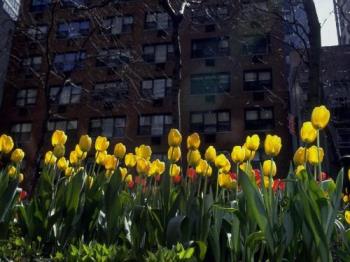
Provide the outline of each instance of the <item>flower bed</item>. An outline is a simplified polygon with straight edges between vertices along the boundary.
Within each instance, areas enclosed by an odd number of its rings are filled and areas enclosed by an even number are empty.
[[[115,144],[113,153],[108,153],[109,141],[104,137],[98,137],[94,143],[95,162],[88,165],[87,156],[92,154],[93,140],[87,135],[82,136],[73,151],[65,159],[65,144],[68,138],[63,131],[57,130],[52,136],[52,150],[46,153],[34,195],[29,198],[17,185],[24,180],[20,165],[25,155],[21,149],[14,149],[12,138],[3,134],[0,139],[0,148],[3,160],[9,162],[0,172],[0,238],[0,259],[46,258],[71,261],[93,259],[100,261],[200,261],[274,261],[303,259],[307,257],[311,261],[328,261],[333,260],[350,261],[350,213],[348,205],[349,196],[342,194],[344,172],[340,171],[336,181],[325,177],[322,168],[324,153],[319,141],[320,133],[329,121],[329,111],[322,106],[314,109],[310,122],[306,122],[301,129],[301,138],[305,145],[296,150],[290,172],[283,178],[275,179],[278,171],[275,161],[282,147],[282,140],[276,135],[267,135],[261,146],[259,135],[248,136],[243,146],[234,146],[230,156],[218,153],[213,145],[200,153],[200,136],[196,132],[187,138],[186,165],[182,159],[182,136],[178,130],[172,129],[168,136],[169,149],[166,161],[157,160],[151,161],[152,148],[144,144],[135,148],[134,153],[128,152],[122,143]],[[262,145],[267,158],[261,165],[261,169],[253,169],[251,162],[256,152]]]

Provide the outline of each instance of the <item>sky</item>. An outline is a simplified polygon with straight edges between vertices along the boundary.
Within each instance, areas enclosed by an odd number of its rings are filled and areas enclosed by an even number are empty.
[[[315,0],[318,16],[321,26],[321,28],[322,46],[326,46],[337,45],[338,43],[336,28],[336,25],[334,13],[334,9],[333,0]]]

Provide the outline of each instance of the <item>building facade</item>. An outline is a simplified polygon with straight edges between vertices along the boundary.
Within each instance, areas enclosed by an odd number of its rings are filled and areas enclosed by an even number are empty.
[[[332,0],[334,1],[334,5],[336,21],[338,38],[338,41],[340,45],[349,45],[350,43],[350,1],[346,0]]]
[[[246,135],[258,133],[263,140],[266,133],[279,134],[283,140],[283,148],[279,160],[282,170],[288,170],[291,149],[288,125],[288,90],[285,76],[281,69],[285,65],[282,44],[278,39],[283,39],[283,24],[268,12],[280,10],[270,1],[209,1],[196,5],[186,6],[180,23],[162,6],[162,1],[147,0],[99,1],[23,1],[22,16],[16,30],[13,52],[17,59],[12,59],[6,83],[4,103],[1,112],[1,132],[10,132],[27,153],[28,166],[36,164],[49,143],[49,137],[54,129],[64,129],[68,134],[72,144],[81,135],[87,133],[92,136],[105,135],[115,142],[123,142],[130,148],[140,144],[151,144],[156,157],[164,157],[167,150],[167,132],[172,127],[179,127],[185,136],[195,131],[200,133],[203,139],[202,150],[213,143],[218,150],[229,153],[234,144],[243,144]],[[261,151],[255,159],[264,158]]]

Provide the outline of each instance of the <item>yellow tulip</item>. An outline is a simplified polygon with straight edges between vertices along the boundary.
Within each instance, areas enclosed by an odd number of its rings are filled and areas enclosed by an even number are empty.
[[[16,175],[17,171],[15,167],[13,166],[9,166],[7,169],[7,175],[12,178],[14,178]]]
[[[200,144],[200,138],[198,133],[195,133],[191,134],[191,135],[187,137],[187,149],[191,150],[195,150],[199,148]]]
[[[24,181],[24,177],[23,173],[19,173],[18,176],[18,182],[21,183]]]
[[[107,155],[107,151],[103,151],[99,152],[96,152],[95,156],[95,160],[96,164],[100,165],[104,165],[104,162]]]
[[[158,159],[157,159],[151,163],[148,175],[151,176],[155,176],[162,175],[164,173],[165,169],[165,163],[161,161]]]
[[[104,161],[104,165],[105,169],[110,170],[115,170],[118,162],[116,157],[114,155],[110,155],[108,153],[105,157]]]
[[[228,162],[229,164],[229,161],[224,154],[221,154],[217,156],[215,160],[215,166],[220,169],[221,168],[222,168],[227,165]]]
[[[14,146],[14,144],[13,140],[11,136],[8,136],[4,134],[0,136],[0,152],[3,152],[5,154],[9,154],[12,150]]]
[[[323,104],[322,106],[316,107],[313,109],[311,117],[311,121],[313,126],[317,129],[322,129],[326,127],[330,119],[330,112]]]
[[[23,159],[25,155],[24,151],[21,149],[18,148],[14,150],[11,154],[11,161],[17,163],[21,162]]]
[[[348,195],[344,195],[343,197],[343,201],[344,203],[348,203],[349,201],[349,196]]]
[[[321,163],[322,163],[324,156],[324,152],[322,148],[316,148],[318,147],[314,145],[309,148],[308,147],[307,154],[307,158],[308,162],[312,165],[317,165]]]
[[[350,182],[350,169],[348,169],[348,179]]]
[[[53,148],[54,147],[59,144],[61,145],[65,145],[65,144],[67,140],[67,136],[64,131],[60,130],[56,130],[52,135],[51,140]]]
[[[307,143],[311,143],[314,142],[317,136],[317,131],[314,127],[310,121],[306,122],[304,122],[301,128],[300,132],[300,136],[303,142]]]
[[[226,163],[221,169],[220,167],[219,172],[226,173],[228,173],[231,169],[231,164],[229,160],[228,159]]]
[[[216,155],[216,151],[215,147],[211,146],[210,146],[206,149],[205,154],[205,158],[208,162],[215,163],[216,157],[217,153]]]
[[[114,153],[115,157],[117,157],[119,159],[123,159],[124,155],[125,157],[126,151],[126,146],[122,143],[117,143],[114,148]]]
[[[304,165],[301,165],[297,166],[297,167],[295,171],[296,176],[299,177],[301,173],[301,172],[305,170],[306,172],[305,166]]]
[[[268,134],[265,140],[264,145],[265,152],[268,156],[272,156],[273,157],[278,155],[280,151],[282,146],[282,142],[280,137],[276,135],[271,136],[273,135]]]
[[[72,165],[78,165],[80,160],[79,161],[79,156],[77,151],[73,150],[75,151],[71,151],[69,156],[69,160]]]
[[[346,212],[345,210],[344,216],[347,223],[350,224],[350,212],[348,209]]]
[[[241,147],[243,148],[245,152],[245,156],[244,161],[253,160],[255,156],[255,151],[249,150],[246,146],[246,144],[245,144]]]
[[[201,159],[196,167],[196,169],[195,169],[197,174],[204,176],[210,176],[212,172],[212,170],[210,166],[206,160]]]
[[[147,160],[150,160],[152,153],[151,147],[147,145],[143,145],[143,144],[140,146],[135,148],[135,153],[137,157],[139,157],[143,158]]]
[[[90,151],[92,144],[92,140],[90,136],[88,135],[82,135],[79,140],[79,146],[82,151],[86,152]]]
[[[181,156],[181,151],[180,147],[176,146],[177,147],[170,147],[168,150],[168,159],[173,162],[178,162],[180,160]]]
[[[264,176],[263,181],[264,179],[264,184],[265,188],[267,188],[271,186],[272,186],[273,182],[273,179],[269,179],[271,178],[268,176]]]
[[[169,131],[168,138],[168,143],[170,147],[176,147],[180,146],[180,145],[182,141],[182,136],[178,129],[172,129]]]
[[[221,173],[218,176],[218,182],[219,186],[228,189],[232,189],[236,187],[237,186],[237,182],[234,178],[233,180],[229,174]]]
[[[63,157],[65,154],[65,145],[61,144],[56,144],[58,145],[54,146],[53,153],[57,158]]]
[[[176,164],[171,164],[169,168],[169,173],[171,177],[177,176],[180,175],[181,170],[180,166],[179,166]]]
[[[95,150],[99,152],[102,152],[107,150],[109,146],[109,142],[107,138],[106,137],[98,136],[95,142]]]
[[[306,161],[307,153],[307,149],[304,147],[299,147],[296,151],[293,158],[293,163],[294,161],[295,165],[303,165]]]
[[[245,157],[245,152],[244,148],[243,148],[240,146],[234,146],[232,151],[231,154],[231,158],[234,163],[242,163],[244,161]]]
[[[79,159],[85,159],[87,154],[87,153],[82,150],[79,145],[78,143],[75,148],[75,150]]]
[[[67,177],[71,177],[74,171],[75,170],[71,167],[69,167],[65,169],[65,176]]]
[[[130,168],[135,166],[136,164],[136,156],[134,155],[135,154],[129,153],[125,155],[125,157],[124,161],[126,166]]]
[[[240,170],[242,170],[244,172],[248,175],[252,177],[256,176],[255,175],[255,173],[251,164],[245,163],[243,163],[239,165]]]
[[[148,174],[150,168],[150,164],[149,161],[143,158],[139,158],[138,160],[137,158],[136,165],[136,171],[140,174]]]
[[[123,181],[124,181],[124,180],[126,177],[128,171],[127,168],[119,167],[119,171]]]
[[[254,151],[258,150],[260,143],[260,139],[258,135],[256,134],[255,134],[251,136],[247,136],[246,138],[246,142],[245,142],[247,149],[251,150],[249,151]]]
[[[63,171],[68,168],[69,164],[69,163],[66,159],[65,157],[61,157],[58,161],[57,164],[58,170],[59,168],[62,172]]]
[[[54,165],[56,163],[57,159],[55,155],[54,155],[52,151],[48,151],[45,155],[44,162],[47,165]]]
[[[128,174],[125,179],[125,182],[128,183],[132,182],[133,180],[133,178],[131,174]]]
[[[275,162],[271,160],[265,160],[263,163],[263,175],[266,176],[275,176],[277,172],[277,168]]]
[[[199,151],[200,150],[190,150],[189,152],[188,150],[187,157],[187,161],[189,166],[196,167],[199,162],[201,159],[201,155]]]

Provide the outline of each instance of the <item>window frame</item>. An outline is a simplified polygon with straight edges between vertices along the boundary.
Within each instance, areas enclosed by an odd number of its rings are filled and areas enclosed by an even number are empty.
[[[100,135],[103,135],[109,138],[121,138],[125,136],[127,123],[127,117],[125,116],[111,116],[111,117],[91,118],[90,117],[89,124],[89,133],[92,137],[96,137]],[[112,121],[112,136],[109,136],[104,129],[104,125],[103,121],[108,121],[110,118]],[[93,127],[93,121],[97,121],[100,123],[99,127]],[[123,127],[122,125],[116,126],[116,121],[123,121]],[[117,129],[122,130],[122,135],[118,135]]]
[[[191,58],[194,59],[198,59],[215,58],[229,56],[230,54],[230,39],[227,35],[222,37],[213,37],[196,39],[192,39],[191,42]],[[222,47],[223,43],[227,44],[227,47]],[[207,51],[209,50],[210,52]]]
[[[171,113],[165,113],[163,114],[148,114],[140,115],[138,118],[138,132],[137,132],[139,136],[143,136],[160,137],[166,135],[170,130],[172,126],[173,122],[173,117]],[[153,128],[157,125],[154,123],[156,117],[162,117],[163,119],[162,130],[161,134],[152,132]],[[141,125],[141,119],[143,118],[149,118],[149,124],[145,125]],[[171,118],[171,123],[167,123],[167,118]],[[141,131],[144,130],[146,131]]]
[[[211,111],[191,111],[190,113],[189,124],[190,132],[198,132],[204,134],[222,133],[227,132],[231,132],[231,111],[229,110],[215,110]],[[205,115],[209,115],[210,114],[214,114],[215,116],[215,125],[213,124],[210,125],[205,123]],[[223,113],[228,114],[230,120],[226,121],[219,121],[219,114],[220,114]],[[193,119],[192,121],[194,115],[201,115],[201,122],[196,123],[198,122],[193,123]],[[206,130],[206,128],[215,128],[212,130]]]
[[[272,130],[275,126],[275,115],[274,108],[272,107],[252,107],[250,108],[245,108],[244,110],[244,114],[245,130],[251,130],[249,131],[256,130],[262,131],[267,130]],[[249,112],[250,111],[255,111],[258,115],[258,119],[254,120],[247,120],[247,112]],[[272,119],[267,119],[262,117],[262,114],[264,110],[270,110],[272,115]]]
[[[11,128],[10,132],[15,141],[20,143],[27,142],[31,140],[32,130],[33,126],[31,122],[21,122],[17,123],[13,123],[11,126]],[[30,131],[28,132],[22,132],[24,127],[24,125],[28,125],[30,127]],[[16,126],[18,126],[20,131],[19,132],[15,131],[14,130]]]
[[[269,90],[273,89],[273,79],[272,70],[273,69],[270,68],[266,69],[243,70],[243,89],[246,91],[264,91],[265,89],[269,89]],[[262,74],[263,73],[268,73],[270,74],[270,78],[267,82],[267,80],[260,80],[260,74]],[[246,78],[248,73],[254,73],[255,75],[255,79],[257,80],[251,81],[247,81]]]
[[[17,90],[16,94],[15,105],[19,107],[21,107],[32,106],[36,104],[38,95],[38,90],[35,88],[24,88],[26,89],[21,89]],[[35,91],[33,96],[29,96],[29,92],[31,91]],[[21,92],[24,92],[23,96],[20,96]],[[35,101],[31,102],[29,102],[33,99]],[[19,101],[23,101],[23,103],[19,103]]]
[[[190,77],[190,94],[193,95],[213,95],[229,93],[231,88],[231,76],[230,72],[217,72],[215,73],[210,73],[192,74]],[[201,88],[199,87],[194,87],[194,82],[196,77],[198,79],[203,78],[200,80],[195,80],[199,82],[204,82],[206,85],[205,89],[206,87],[207,92],[194,92],[194,88],[199,89]],[[228,81],[225,88],[222,88],[220,83],[222,75],[223,76],[228,77]],[[208,89],[209,83],[208,85],[209,80],[217,84],[212,92]],[[200,86],[202,85],[198,83],[196,85]],[[222,91],[219,90],[222,89]]]
[[[50,102],[51,104],[60,105],[66,105],[79,104],[81,101],[82,92],[82,88],[81,84],[66,84],[68,85],[60,86],[50,86],[49,94]],[[63,96],[67,93],[66,89],[68,89],[68,98],[69,97],[67,102],[64,101],[65,97]],[[52,94],[54,89],[58,89],[57,90],[56,94]],[[77,89],[78,90],[80,91],[78,93]],[[60,94],[58,93],[61,92]]]

